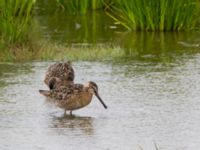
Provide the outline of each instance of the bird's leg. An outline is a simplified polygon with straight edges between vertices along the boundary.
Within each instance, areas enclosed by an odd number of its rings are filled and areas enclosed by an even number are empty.
[[[72,111],[70,111],[70,115],[72,116]]]
[[[66,116],[66,109],[64,109],[64,116]]]

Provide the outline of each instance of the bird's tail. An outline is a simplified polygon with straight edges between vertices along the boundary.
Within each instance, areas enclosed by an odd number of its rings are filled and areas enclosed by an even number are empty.
[[[39,90],[39,93],[47,97],[50,96],[50,91],[46,90]]]

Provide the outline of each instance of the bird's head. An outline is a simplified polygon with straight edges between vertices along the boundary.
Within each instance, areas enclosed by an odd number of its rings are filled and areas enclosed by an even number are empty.
[[[52,77],[49,81],[48,86],[49,84],[49,89],[51,90],[56,88],[57,87],[62,83],[60,79],[56,77]]]
[[[89,92],[97,97],[101,103],[104,107],[106,110],[107,108],[107,106],[106,105],[101,98],[98,93],[98,87],[96,83],[92,81],[90,81],[86,84],[86,88],[87,87]]]

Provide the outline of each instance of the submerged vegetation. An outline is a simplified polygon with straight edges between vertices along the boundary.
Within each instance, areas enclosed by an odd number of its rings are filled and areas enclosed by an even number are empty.
[[[181,0],[183,1],[175,0],[172,1],[168,0],[43,0],[42,5],[51,11],[51,13],[55,13],[64,12],[75,16],[79,15],[91,18],[90,14],[97,10],[103,10],[107,15],[113,19],[113,24],[116,22],[121,25],[130,30],[151,31],[172,31],[189,30],[195,28],[200,20],[199,14],[200,0]],[[32,24],[32,19],[34,15],[38,15],[41,10],[35,9],[38,1],[34,0],[0,0],[0,60],[4,61],[41,59],[45,60],[50,59],[73,59],[90,60],[101,59],[111,57],[117,57],[123,55],[122,49],[117,46],[98,46],[86,48],[72,48],[54,43],[49,44],[45,39],[38,39],[33,35]],[[99,16],[92,15],[91,19],[94,27],[88,27],[87,32],[94,32],[99,29],[96,29],[95,17]],[[80,28],[80,24],[76,24],[76,28]],[[43,44],[42,44],[36,40],[43,41]],[[84,36],[92,35],[88,33]],[[128,52],[126,48],[125,53]]]

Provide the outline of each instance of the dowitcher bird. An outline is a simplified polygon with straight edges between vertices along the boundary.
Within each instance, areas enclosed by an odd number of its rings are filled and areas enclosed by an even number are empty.
[[[101,98],[98,93],[98,88],[97,84],[91,81],[87,83],[83,85],[84,84],[73,84],[73,83],[66,85],[61,85],[49,90],[39,90],[40,93],[45,96],[47,101],[52,103],[59,107],[64,109],[66,115],[66,111],[70,111],[70,115],[71,115],[73,110],[76,110],[86,106],[91,102],[93,95],[95,95],[99,100],[106,110],[108,108]]]
[[[63,81],[62,82],[63,85],[67,85],[73,83],[74,77],[74,71],[72,67],[70,62],[68,61],[69,62],[57,63],[56,63],[50,66],[47,71],[45,77],[44,81],[45,83],[50,89],[55,88],[55,83],[59,81]]]

